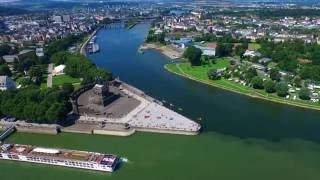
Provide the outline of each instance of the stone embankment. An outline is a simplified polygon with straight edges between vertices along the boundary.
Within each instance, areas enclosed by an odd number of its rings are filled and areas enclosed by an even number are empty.
[[[0,129],[3,130],[11,126],[15,126],[17,132],[31,133],[48,134],[58,134],[58,132],[60,128],[60,126],[55,124],[42,124],[32,123],[28,123],[24,121],[9,122],[1,120],[0,123]]]

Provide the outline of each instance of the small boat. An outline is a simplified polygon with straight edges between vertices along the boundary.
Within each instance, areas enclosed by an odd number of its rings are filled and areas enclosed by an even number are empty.
[[[178,108],[178,110],[182,111],[183,109],[182,108]]]
[[[202,119],[203,118],[199,117],[198,120],[201,121]]]
[[[164,103],[166,103],[166,101],[164,100],[161,101]]]
[[[170,103],[170,106],[173,107],[174,105]]]
[[[144,52],[141,47],[140,49],[139,47],[138,51],[140,54],[144,54]]]

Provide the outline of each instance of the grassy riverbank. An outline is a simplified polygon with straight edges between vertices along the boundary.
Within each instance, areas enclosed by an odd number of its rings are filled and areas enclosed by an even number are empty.
[[[227,66],[229,61],[226,59],[219,59],[216,64],[204,66],[192,66],[188,63],[174,64],[166,64],[164,68],[171,72],[202,83],[227,90],[237,93],[243,94],[251,97],[258,98],[275,102],[285,104],[306,108],[317,110],[320,110],[320,106],[319,104],[297,99],[298,100],[287,99],[280,97],[275,94],[271,94],[267,93],[263,90],[254,89],[250,87],[242,85],[238,83],[224,79],[216,80],[210,80],[207,75],[207,72],[211,69],[216,69],[221,68]]]

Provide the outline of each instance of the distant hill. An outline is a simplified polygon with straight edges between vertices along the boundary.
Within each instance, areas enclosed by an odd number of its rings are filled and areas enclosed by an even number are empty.
[[[11,15],[22,14],[26,14],[31,12],[29,11],[24,9],[11,7],[0,6],[0,16]]]

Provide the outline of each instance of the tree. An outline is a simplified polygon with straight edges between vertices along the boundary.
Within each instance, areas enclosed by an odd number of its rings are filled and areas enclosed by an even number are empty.
[[[281,97],[285,97],[288,93],[289,87],[288,89],[288,85],[287,83],[282,81],[282,82],[277,83],[276,85],[276,89],[277,95]]]
[[[9,69],[8,65],[4,64],[2,65],[0,65],[0,75],[11,76],[12,74],[10,68]]]
[[[256,76],[257,76],[257,72],[256,69],[252,68],[251,68],[247,69],[247,71],[245,73],[245,79],[247,82],[251,82],[251,79]]]
[[[45,115],[48,122],[50,123],[54,123],[65,118],[65,110],[63,106],[64,105],[59,103],[55,103],[50,106],[50,107],[47,111]]]
[[[71,94],[74,90],[74,88],[72,84],[70,83],[65,83],[63,84],[62,85],[62,90],[67,94]]]
[[[94,64],[85,57],[81,55],[71,55],[73,56],[69,56],[66,64],[65,73],[73,77],[80,78],[78,77],[83,77],[87,74],[89,69],[92,67],[94,67]]]
[[[185,51],[183,55],[183,57],[188,59],[192,66],[197,66],[201,64],[201,57],[202,53],[201,49],[197,48],[193,46],[189,46]]]
[[[310,90],[306,88],[302,88],[299,92],[299,98],[303,100],[310,100]]]
[[[21,90],[9,91],[5,91],[0,93],[0,110],[2,114],[7,115],[13,116],[19,119],[23,119],[28,122],[45,123],[55,123],[59,120],[64,120],[68,112],[71,108],[71,106],[68,102],[69,95],[64,92],[58,88],[49,88],[41,90],[37,88],[31,86]]]
[[[4,44],[0,46],[0,57],[1,57],[5,55],[10,54],[11,49],[12,49],[9,45],[5,44]]]
[[[295,76],[293,80],[295,86],[300,87],[301,87],[301,83],[302,81],[300,77],[299,76]]]
[[[209,70],[207,74],[209,79],[213,80],[217,80],[221,79],[221,74],[219,73],[218,72],[216,69],[212,69],[210,70]]]
[[[232,44],[228,43],[218,43],[217,45],[216,52],[217,56],[221,57],[230,56],[232,52]]]
[[[270,77],[271,79],[276,81],[280,81],[281,75],[279,72],[279,69],[275,68],[272,68],[270,71]]]
[[[42,68],[39,66],[32,66],[29,70],[29,75],[33,82],[35,82],[35,84],[39,85],[42,81],[42,74],[43,76]]]
[[[276,85],[274,81],[270,80],[266,80],[268,81],[265,81],[264,86],[266,92],[268,93],[272,93],[276,92],[276,88],[275,90]]]
[[[252,78],[251,81],[252,87],[256,89],[263,89],[263,82],[262,78],[258,77],[260,76],[256,76]]]
[[[56,53],[55,53],[51,56],[50,61],[52,63],[57,64],[55,65],[65,64],[69,55],[71,54],[66,51],[61,51]]]

